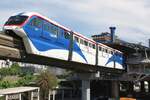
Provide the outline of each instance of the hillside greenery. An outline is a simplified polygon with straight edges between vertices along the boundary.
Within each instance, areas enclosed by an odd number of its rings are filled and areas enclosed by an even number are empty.
[[[0,69],[0,89],[8,88],[12,87],[25,86],[29,86],[31,84],[36,83],[37,77],[37,76],[32,73],[29,72],[25,72],[27,73],[22,72],[21,68],[18,63],[16,63],[12,64],[10,67],[5,67]]]

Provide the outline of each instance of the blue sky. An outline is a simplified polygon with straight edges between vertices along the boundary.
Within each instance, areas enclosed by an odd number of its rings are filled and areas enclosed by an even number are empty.
[[[116,33],[120,38],[130,42],[134,42],[136,43],[141,42],[145,45],[147,45],[148,40],[150,37],[150,1],[148,0],[2,0],[0,4],[0,28],[8,18],[10,16],[15,13],[18,13],[28,11],[32,11],[37,12],[54,20],[63,25],[88,37],[89,37],[94,34],[100,34],[98,33],[109,31],[109,26],[116,26],[117,28]]]

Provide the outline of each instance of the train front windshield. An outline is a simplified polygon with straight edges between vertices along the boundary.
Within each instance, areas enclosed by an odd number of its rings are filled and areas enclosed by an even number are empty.
[[[11,16],[5,24],[6,25],[19,25],[25,22],[28,17],[29,16],[22,16],[18,15],[16,16]]]

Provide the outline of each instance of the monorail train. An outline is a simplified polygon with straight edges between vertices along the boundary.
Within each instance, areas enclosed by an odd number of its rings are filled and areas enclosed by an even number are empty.
[[[84,36],[67,28],[62,25],[61,25],[54,21],[39,14],[34,12],[23,12],[25,13],[20,13],[16,15],[10,17],[3,27],[3,30],[7,33],[11,34],[15,34],[20,37],[21,37],[24,43],[26,51],[30,54],[43,56],[48,57],[50,57],[63,60],[68,60],[76,62],[88,64],[93,65],[102,66],[112,68],[120,69],[124,69],[123,64],[123,53],[115,49],[109,47],[101,43],[97,43],[91,39],[87,38]]]

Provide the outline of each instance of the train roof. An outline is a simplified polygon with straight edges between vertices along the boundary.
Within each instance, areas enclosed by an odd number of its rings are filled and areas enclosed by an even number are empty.
[[[44,16],[38,13],[34,12],[24,12],[22,13],[17,14],[20,15],[25,15],[30,17],[34,16],[34,15],[46,20],[52,23],[57,26],[62,28],[67,31],[72,31],[72,30],[60,24],[55,21],[51,20],[51,19]],[[86,40],[88,40],[89,43],[89,41],[95,44],[97,43],[93,40],[89,38],[88,38],[81,34],[77,32],[73,31],[74,34]],[[108,48],[112,50],[114,50],[120,53],[123,53],[121,51],[114,49],[108,46],[101,43],[98,43],[98,45],[100,45],[106,48]]]

